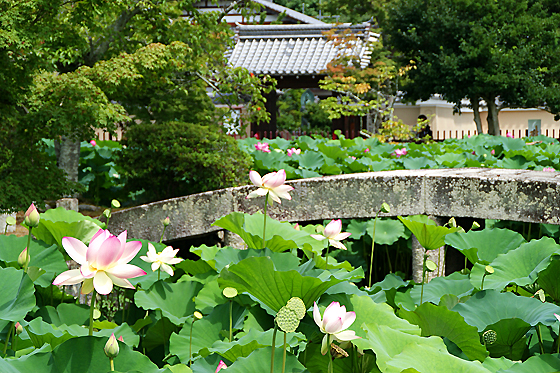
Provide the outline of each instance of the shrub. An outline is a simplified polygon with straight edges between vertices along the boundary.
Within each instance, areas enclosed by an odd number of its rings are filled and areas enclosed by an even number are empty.
[[[119,162],[127,181],[126,187],[129,192],[135,192],[144,189],[144,199],[151,201],[158,200],[239,185],[247,181],[248,172],[252,163],[251,158],[240,149],[234,139],[222,133],[217,125],[206,126],[174,121],[160,124],[144,123],[132,126],[127,132]]]

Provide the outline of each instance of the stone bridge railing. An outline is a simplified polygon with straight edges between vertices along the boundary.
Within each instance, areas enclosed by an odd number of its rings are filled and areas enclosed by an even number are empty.
[[[451,216],[509,220],[541,223],[560,224],[560,173],[524,170],[467,168],[463,169],[405,170],[340,175],[290,181],[295,190],[291,192],[292,200],[269,208],[269,215],[280,220],[298,222],[338,218],[365,218],[374,217],[382,202],[389,203],[391,210],[389,216],[423,214],[447,217]],[[214,221],[231,212],[237,211],[251,213],[262,210],[263,198],[246,200],[246,195],[256,187],[243,186],[196,194],[147,204],[113,213],[109,228],[115,234],[127,229],[130,237],[159,241],[162,228],[161,221],[169,215],[172,224],[166,230],[164,240],[170,241],[197,236],[221,230],[211,225]]]

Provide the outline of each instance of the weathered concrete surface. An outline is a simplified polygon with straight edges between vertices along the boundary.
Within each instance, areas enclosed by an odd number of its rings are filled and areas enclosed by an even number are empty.
[[[315,220],[341,218],[364,218],[373,217],[383,201],[392,207],[389,216],[423,214],[435,216],[450,216],[523,221],[541,223],[560,224],[560,173],[520,170],[467,168],[469,169],[403,170],[341,175],[298,180],[287,182],[294,187],[291,201],[282,200],[282,205],[274,204],[269,210],[269,215],[279,220],[304,222]],[[219,218],[233,211],[252,213],[263,209],[264,198],[246,199],[246,195],[256,187],[243,186],[171,199],[115,212],[110,221],[110,230],[115,234],[127,229],[130,237],[154,240],[159,240],[162,228],[161,221],[169,215],[172,224],[166,230],[164,240],[176,240],[220,230],[210,225]]]

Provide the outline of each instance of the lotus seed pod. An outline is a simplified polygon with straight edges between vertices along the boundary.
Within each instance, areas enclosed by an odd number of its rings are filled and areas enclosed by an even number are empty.
[[[103,211],[103,215],[107,218],[110,218],[111,216],[111,211],[110,209],[106,209]]]
[[[6,219],[6,224],[9,225],[16,225],[16,219],[12,216],[8,216]]]
[[[474,221],[471,227],[471,230],[480,228],[480,224],[478,222]]]
[[[238,290],[232,287],[225,287],[223,291],[223,295],[227,298],[233,298],[238,295]]]
[[[195,311],[193,315],[195,319],[199,320],[203,318],[202,312],[201,314],[199,311]]]
[[[305,316],[306,310],[306,308],[304,302],[300,298],[296,297],[293,297],[287,302],[286,307],[295,312],[296,316],[301,320]]]
[[[497,338],[497,332],[493,330],[489,329],[491,330],[488,330],[483,333],[483,337],[485,344],[490,345],[496,342]]]
[[[383,213],[389,213],[390,211],[390,206],[386,203],[382,203],[380,210]]]
[[[492,266],[488,265],[486,267],[485,265],[485,270],[486,274],[493,274],[494,272],[494,268]]]
[[[283,331],[287,333],[295,331],[299,325],[300,321],[299,317],[298,317],[294,311],[284,306],[278,312],[275,318],[277,324],[279,328]]]
[[[115,208],[120,208],[121,206],[120,202],[118,200],[114,199],[111,202],[111,207],[117,209]]]
[[[454,217],[451,217],[448,222],[447,224],[451,227],[452,227],[456,228],[457,226],[457,225],[456,221]]]

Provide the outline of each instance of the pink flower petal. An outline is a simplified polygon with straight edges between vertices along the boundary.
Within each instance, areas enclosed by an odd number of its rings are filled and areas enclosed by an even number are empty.
[[[87,279],[87,278],[91,278],[95,275],[96,271],[92,271],[87,262],[85,264],[80,267],[80,269],[79,269],[83,277]]]
[[[334,334],[334,336],[337,340],[342,341],[348,341],[361,338],[361,337],[355,335],[355,332],[350,330],[346,330]]]
[[[317,302],[314,302],[313,313],[313,317],[315,322],[320,329],[322,326],[322,321],[319,309],[316,303]]]
[[[249,176],[250,179],[253,184],[258,187],[262,187],[263,185],[262,179],[259,173],[255,171],[250,171]]]
[[[69,270],[62,273],[57,276],[53,282],[53,285],[57,286],[60,285],[73,285],[81,282],[85,280],[85,279],[82,275],[79,269],[72,269],[74,270]]]
[[[342,228],[342,224],[340,219],[336,220],[332,220],[330,223],[329,222],[325,228],[324,233],[325,237],[329,238],[333,238],[334,237],[340,233]]]
[[[341,233],[340,233],[334,237],[333,238],[334,240],[341,241],[347,238],[352,234],[348,232],[343,232]]]
[[[355,312],[346,312],[346,316],[347,317],[343,318],[343,324],[342,329],[344,330],[351,326],[354,321],[355,321],[356,317],[356,316]]]
[[[141,241],[129,241],[124,245],[124,249],[117,263],[120,264],[125,264],[127,263],[134,258],[141,249],[142,245]]]
[[[106,295],[110,293],[112,291],[113,287],[113,283],[112,281],[107,274],[103,271],[98,271],[95,275],[93,279],[93,285],[95,289],[99,294]]]
[[[295,189],[291,186],[287,185],[281,185],[273,189],[273,192],[280,198],[291,200],[291,196],[287,193],[290,191],[294,190]]]
[[[142,269],[134,265],[128,264],[119,264],[105,271],[115,277],[122,278],[132,278],[144,275],[147,273]]]
[[[326,310],[323,321],[324,327],[325,332],[329,334],[333,334],[341,331],[342,329],[343,322],[341,318],[339,317],[334,317],[330,318],[325,322],[326,314]]]
[[[95,268],[100,269],[104,269],[112,266],[121,257],[122,253],[122,246],[120,240],[116,237],[112,236],[105,240],[103,244],[99,248],[97,255],[95,259],[90,259],[89,254],[90,249],[88,252],[88,260]]]
[[[70,257],[75,261],[80,264],[84,264],[86,261],[86,255],[88,248],[83,242],[73,237],[62,237],[62,243],[63,247]]]
[[[265,175],[263,178],[263,185],[268,188],[273,189],[278,187],[284,183],[286,179],[286,174],[284,169],[282,169],[277,172],[273,172]]]
[[[122,279],[114,276],[109,273],[106,273],[109,278],[110,278],[114,285],[125,288],[135,289],[135,287],[126,279]]]

